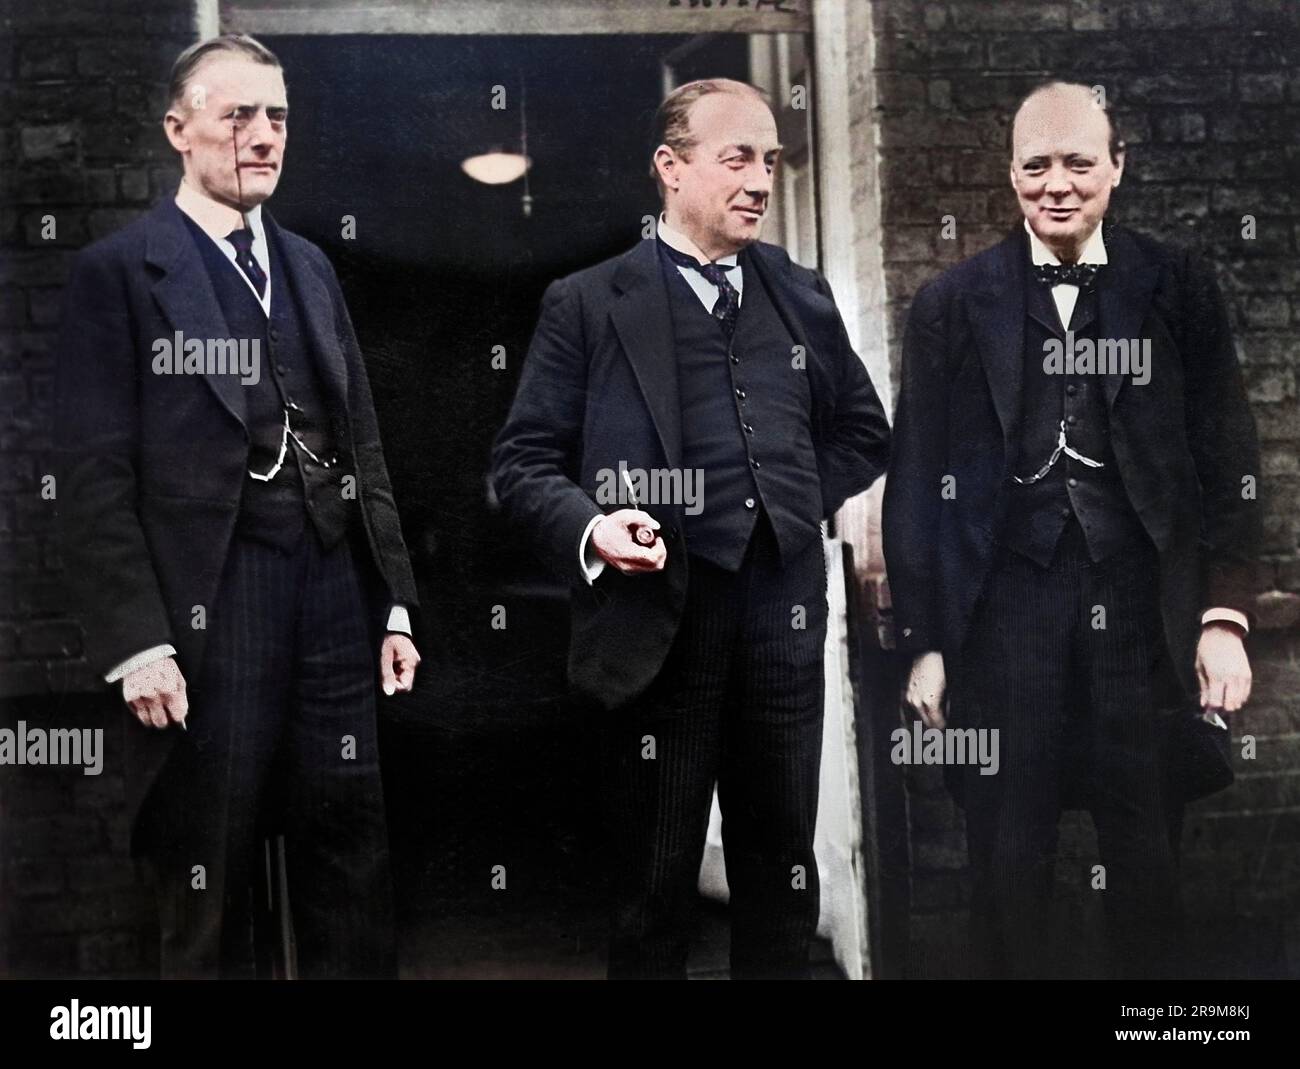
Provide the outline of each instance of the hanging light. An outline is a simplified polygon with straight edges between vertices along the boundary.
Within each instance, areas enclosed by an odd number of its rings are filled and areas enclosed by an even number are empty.
[[[471,178],[487,185],[504,185],[523,178],[524,186],[521,202],[522,212],[526,219],[530,217],[533,203],[529,183],[529,172],[532,162],[527,153],[526,92],[526,85],[521,77],[520,88],[520,111],[521,123],[519,152],[509,152],[496,148],[489,152],[469,157],[462,161],[461,168]]]
[[[527,172],[531,162],[524,154],[499,151],[493,151],[464,159],[461,165],[462,170],[475,181],[490,185],[501,185],[516,181]]]

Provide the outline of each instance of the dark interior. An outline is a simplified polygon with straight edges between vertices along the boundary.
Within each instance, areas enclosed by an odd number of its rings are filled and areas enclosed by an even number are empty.
[[[567,699],[564,672],[567,623],[566,590],[492,507],[487,480],[490,447],[510,405],[543,291],[550,281],[631,247],[659,203],[647,170],[650,119],[661,95],[663,61],[689,39],[669,36],[525,37],[314,36],[267,39],[289,72],[291,118],[285,172],[270,209],[280,222],[322,246],[336,266],[366,358],[392,482],[422,597],[417,642],[423,658],[413,695],[384,700],[384,771],[407,975],[600,975],[604,935],[595,716]],[[462,159],[495,148],[519,151],[521,86],[526,100],[531,216],[522,211],[523,182],[488,187],[462,173]],[[672,62],[680,78],[704,71],[744,76],[747,64],[744,37],[697,40]],[[493,866],[505,866],[506,889],[492,889]],[[506,87],[506,109],[490,107],[497,85]],[[506,369],[492,369],[494,346],[505,347]],[[342,238],[343,216],[355,217],[355,239]],[[494,606],[505,607],[505,629],[493,629]]]

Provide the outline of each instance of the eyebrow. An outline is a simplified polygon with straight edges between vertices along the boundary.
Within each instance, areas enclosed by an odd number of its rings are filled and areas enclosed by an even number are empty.
[[[752,145],[744,144],[732,144],[723,147],[719,154],[719,159],[734,152],[740,152],[749,155],[755,155],[755,150]],[[778,145],[764,152],[763,156],[782,153],[784,145]]]
[[[1059,155],[1066,161],[1082,160],[1095,161],[1101,157],[1097,154],[1079,151],[1070,151]],[[1036,153],[1021,159],[1021,165],[1026,166],[1051,159],[1053,154],[1049,153]]]
[[[256,110],[263,107],[269,112],[278,110],[286,112],[290,109],[287,103],[268,103],[264,105],[259,102],[252,102],[236,100],[226,104],[224,111],[230,111],[245,108]]]

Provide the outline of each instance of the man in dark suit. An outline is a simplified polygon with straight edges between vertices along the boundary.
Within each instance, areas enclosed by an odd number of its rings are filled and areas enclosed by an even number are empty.
[[[1199,704],[1210,716],[1240,708],[1250,692],[1250,671],[1242,640],[1249,623],[1249,558],[1257,531],[1258,452],[1223,302],[1209,267],[1196,258],[1102,220],[1125,159],[1108,117],[1085,86],[1051,83],[1028,96],[1014,117],[1011,177],[1025,220],[1006,240],[925,285],[913,301],[906,334],[893,456],[884,499],[884,544],[899,650],[913,657],[906,701],[929,727],[998,730],[1001,760],[998,775],[961,770],[972,875],[973,951],[977,967],[994,975],[1037,976],[1054,971],[1045,951],[1058,818],[1067,782],[1080,782],[1097,831],[1103,871],[1089,873],[1090,886],[1104,893],[1118,971],[1132,975],[1176,972],[1180,914],[1173,845],[1165,828],[1160,709]]]
[[[715,780],[719,789],[732,920],[731,968],[733,977],[805,976],[820,903],[813,844],[820,756],[826,599],[820,521],[879,476],[887,460],[888,424],[869,378],[853,350],[824,280],[758,239],[780,150],[774,117],[757,89],[721,79],[689,83],[670,94],[657,113],[652,170],[665,203],[655,239],[549,287],[512,410],[494,448],[495,487],[506,510],[573,586],[570,676],[577,690],[610,711],[605,741],[613,900],[609,970],[611,977],[684,977],[693,904]]]
[[[163,974],[169,976],[247,975],[252,969],[249,888],[266,874],[257,846],[268,826],[283,830],[299,973],[304,976],[392,975],[395,969],[388,849],[376,740],[376,652],[385,693],[410,689],[418,656],[409,636],[416,593],[381,449],[366,372],[335,274],[319,248],[279,227],[261,207],[277,184],[285,146],[287,102],[279,61],[252,38],[226,36],[191,46],[174,65],[164,130],[184,162],[180,190],[138,221],[81,252],[71,273],[60,345],[57,444],[64,462],[58,497],[68,581],[83,614],[88,659],[110,683],[119,681],[132,712],[127,744],[133,852],[145,856],[157,880]]]

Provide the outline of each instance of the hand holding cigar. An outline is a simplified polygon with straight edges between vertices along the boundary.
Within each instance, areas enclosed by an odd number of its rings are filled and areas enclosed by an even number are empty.
[[[625,574],[662,571],[668,553],[665,543],[658,533],[660,523],[647,513],[634,508],[619,510],[604,516],[592,531],[591,540],[596,551],[602,559]]]

